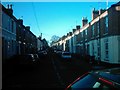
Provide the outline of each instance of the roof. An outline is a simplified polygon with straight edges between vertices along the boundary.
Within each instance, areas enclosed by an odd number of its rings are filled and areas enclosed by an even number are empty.
[[[9,13],[9,10],[5,8],[1,3],[0,5],[2,5],[2,11],[3,11],[9,16],[16,21],[18,20],[16,18],[13,14]]]
[[[118,3],[111,5],[111,7],[118,6],[120,6],[120,0]]]

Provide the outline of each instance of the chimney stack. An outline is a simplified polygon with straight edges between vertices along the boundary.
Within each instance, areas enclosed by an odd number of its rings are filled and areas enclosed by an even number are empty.
[[[82,27],[86,25],[88,22],[88,21],[87,17],[83,17],[82,20]]]
[[[12,4],[9,5],[8,3],[6,10],[7,8],[7,12],[11,15],[13,15],[13,13]]]
[[[80,25],[77,25],[76,28],[78,31],[80,29]]]
[[[72,32],[69,32],[69,36],[72,36]]]
[[[106,11],[106,9],[100,9],[99,11],[99,15],[100,15]]]
[[[94,7],[93,9],[92,12],[92,20],[99,16],[99,11],[97,9],[96,11]]]
[[[17,20],[19,24],[23,25],[23,20],[21,19],[19,19]]]
[[[73,29],[73,34],[76,30],[77,29]]]
[[[30,30],[30,26],[26,26],[26,29],[29,30]]]
[[[7,9],[9,9],[9,3],[7,6]]]

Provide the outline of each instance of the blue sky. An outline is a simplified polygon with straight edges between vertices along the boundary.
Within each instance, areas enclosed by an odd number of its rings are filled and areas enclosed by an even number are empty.
[[[91,21],[91,12],[93,8],[100,9],[100,8],[104,9],[108,7],[107,6],[106,2],[6,2],[2,3],[6,8],[7,4],[13,4],[13,11],[14,15],[17,19],[22,18],[25,26],[30,26],[31,30],[37,37],[42,33],[42,37],[49,41],[53,35],[58,35],[56,36],[62,37],[62,36],[67,34],[68,32],[72,31],[73,28],[76,28],[76,25],[80,25],[82,26],[81,22],[82,18],[83,17],[87,17],[89,22]],[[108,5],[110,8],[111,4],[117,3],[115,2],[109,2]]]

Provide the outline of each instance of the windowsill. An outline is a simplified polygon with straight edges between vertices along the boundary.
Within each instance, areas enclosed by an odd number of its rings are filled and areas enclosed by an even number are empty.
[[[102,35],[104,35],[105,36],[109,34],[107,33],[106,33]]]
[[[104,61],[108,62],[109,61],[108,58],[105,58]]]
[[[91,37],[91,39],[94,39],[94,37]]]

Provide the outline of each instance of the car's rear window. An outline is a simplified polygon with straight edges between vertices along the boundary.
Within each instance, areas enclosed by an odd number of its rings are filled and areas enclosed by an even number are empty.
[[[68,52],[64,53],[62,54],[64,55],[70,55],[70,53],[66,53]]]
[[[76,89],[85,88],[92,88],[93,86],[96,82],[96,78],[95,78],[91,75],[90,74],[85,77],[81,79],[72,85],[71,88],[74,88],[72,90]]]

